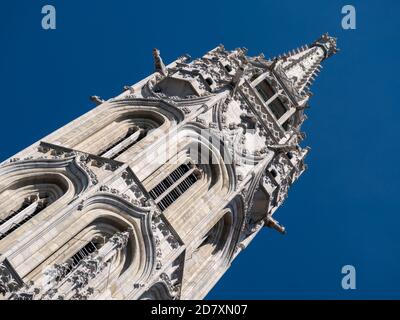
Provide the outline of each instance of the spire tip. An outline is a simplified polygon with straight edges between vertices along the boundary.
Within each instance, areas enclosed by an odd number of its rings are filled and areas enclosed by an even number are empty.
[[[327,33],[325,33],[311,45],[314,46],[318,46],[322,48],[324,50],[325,54],[325,59],[335,54],[340,50],[337,46],[337,38],[331,36]]]

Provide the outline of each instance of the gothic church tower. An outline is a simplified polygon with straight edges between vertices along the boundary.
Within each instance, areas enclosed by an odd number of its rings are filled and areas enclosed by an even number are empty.
[[[134,85],[125,87],[121,95],[105,101],[96,96],[92,97],[97,107],[2,163],[0,167],[0,299],[202,299],[229,267],[233,260],[252,240],[265,225],[284,234],[285,229],[276,219],[275,212],[287,196],[289,187],[307,169],[303,161],[309,149],[299,146],[305,135],[300,131],[310,95],[309,87],[321,67],[321,63],[336,52],[336,40],[326,34],[315,42],[273,59],[247,56],[246,49],[227,50],[221,45],[192,62],[186,55],[165,66],[157,49],[153,51],[156,72]]]

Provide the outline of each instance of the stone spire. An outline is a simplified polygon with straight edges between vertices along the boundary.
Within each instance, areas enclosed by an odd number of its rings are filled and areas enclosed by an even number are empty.
[[[305,158],[309,149],[300,146],[305,134],[299,130],[306,117],[304,113],[310,94],[305,88],[319,68],[322,61],[336,52],[336,40],[325,34],[313,44],[272,60],[266,60],[264,56],[248,57],[244,49],[229,51],[220,46],[191,61],[181,57],[165,66],[157,49],[153,51],[155,72],[138,82],[125,88],[123,93],[106,101],[96,96],[91,99],[101,105],[0,164],[0,284],[0,299],[50,299],[117,299],[196,300],[204,298],[229,267],[238,254],[252,242],[264,225],[284,234],[286,229],[275,218],[278,209],[284,202],[292,185],[307,168]],[[89,218],[73,219],[83,214]],[[101,210],[101,218],[95,218]],[[34,217],[36,223],[28,222]]]
[[[334,54],[338,51],[336,44],[336,38],[331,37],[326,33],[310,45],[303,46],[291,51],[283,56],[279,56],[275,59],[274,64],[275,69],[279,70],[287,76],[291,81],[295,89],[300,93],[308,93],[309,87],[315,79],[322,67],[321,62]]]

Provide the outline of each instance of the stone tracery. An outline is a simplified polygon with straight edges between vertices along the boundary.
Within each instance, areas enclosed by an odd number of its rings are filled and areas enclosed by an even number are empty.
[[[93,97],[96,108],[0,164],[0,298],[9,299],[184,299],[204,297],[235,258],[265,225],[283,233],[285,229],[272,216],[286,198],[290,186],[305,170],[304,158],[309,150],[298,145],[305,137],[299,130],[306,117],[304,113],[310,94],[308,87],[320,69],[320,63],[336,52],[336,39],[324,35],[311,45],[270,60],[263,56],[249,57],[245,48],[228,51],[221,45],[190,63],[188,57],[182,57],[165,66],[158,50],[154,50],[155,73],[132,86],[126,86],[121,94],[109,100]]]

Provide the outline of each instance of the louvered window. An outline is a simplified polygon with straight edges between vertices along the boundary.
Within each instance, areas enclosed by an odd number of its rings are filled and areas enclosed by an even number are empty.
[[[182,164],[150,191],[150,195],[156,202],[161,210],[164,210],[174,203],[177,199],[193,185],[198,179],[196,172],[198,172],[197,168],[193,167],[189,164]]]
[[[94,252],[98,249],[99,244],[95,243],[92,241],[88,243],[77,252],[70,258],[67,260],[68,265],[64,270],[63,277],[64,277],[69,274],[72,270],[76,268],[82,260]]]
[[[100,243],[94,242],[95,241],[91,241],[88,243],[72,256],[63,264],[59,266],[63,269],[61,269],[60,272],[57,277],[57,281],[59,281],[63,279],[79,266],[80,262],[91,254],[98,250],[100,247]]]

